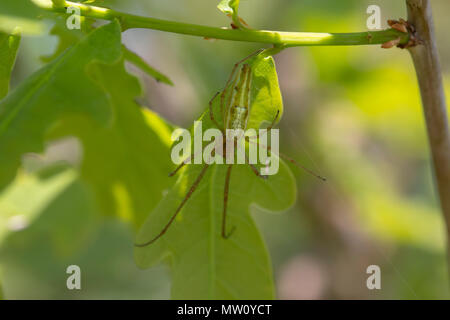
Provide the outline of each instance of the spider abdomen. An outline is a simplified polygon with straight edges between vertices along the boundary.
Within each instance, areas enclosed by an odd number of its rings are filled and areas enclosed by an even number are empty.
[[[231,86],[230,98],[230,102],[228,107],[226,119],[226,129],[231,129],[236,130],[240,129],[246,131],[247,122],[249,115],[249,111],[251,103],[251,91],[252,75],[250,66],[248,64],[244,64],[240,71],[234,79]]]
[[[246,107],[234,106],[231,111],[231,118],[230,129],[234,129],[235,130],[240,129],[244,130],[246,129],[246,125],[248,114],[248,110]]]

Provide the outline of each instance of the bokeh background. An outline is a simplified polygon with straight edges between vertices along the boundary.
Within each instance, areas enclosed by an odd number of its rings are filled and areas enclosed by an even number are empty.
[[[291,48],[275,56],[286,113],[280,124],[281,150],[329,179],[324,184],[294,167],[298,185],[297,205],[283,215],[254,212],[272,257],[278,299],[449,299],[446,266],[444,226],[433,184],[429,154],[415,73],[408,52],[399,49],[383,50],[379,46],[343,47]],[[33,210],[37,213],[34,222],[22,230],[9,235],[0,247],[0,268],[6,299],[45,299],[168,299],[170,295],[170,280],[167,268],[163,265],[143,271],[134,265],[132,253],[133,231],[120,221],[93,216],[93,199],[75,182],[66,195],[44,205],[36,201]],[[234,63],[257,49],[259,45],[219,40],[215,41],[149,30],[130,30],[124,33],[124,42],[148,62],[169,76],[175,84],[174,88],[160,83],[130,67],[142,80],[146,95],[139,101],[178,126],[188,127],[206,107],[211,96],[223,86]],[[240,14],[253,28],[291,31],[346,32],[366,30],[367,6],[374,4],[380,5],[384,28],[386,19],[406,17],[405,1],[345,0],[241,0]],[[227,26],[230,22],[216,7],[218,1],[208,0],[130,0],[126,1],[103,1],[105,5],[128,12],[165,19],[215,26]],[[23,38],[13,77],[13,88],[43,65],[39,57],[51,54],[57,44],[57,37],[45,35]],[[434,0],[432,3],[442,67],[448,96],[450,92],[450,44],[448,40],[450,1]],[[47,161],[63,158],[78,159],[80,145],[70,140],[51,145],[43,158]],[[67,291],[65,268],[71,264],[79,265],[83,273],[82,291]],[[380,265],[382,290],[368,290],[366,268],[370,265]],[[30,177],[21,182],[29,189],[11,190],[0,195],[30,200],[37,188]],[[33,156],[24,159],[33,165]],[[21,229],[19,220],[11,224]]]

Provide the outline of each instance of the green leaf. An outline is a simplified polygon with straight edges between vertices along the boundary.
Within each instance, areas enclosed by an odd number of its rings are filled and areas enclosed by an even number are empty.
[[[38,19],[38,15],[42,14],[42,10],[35,5],[32,0],[2,0],[0,3],[0,31],[3,31],[7,33],[11,33],[18,28],[22,34],[41,34],[44,30],[44,23]],[[46,0],[38,0],[42,2]]]
[[[55,7],[61,7],[65,6],[65,0],[51,0]]]
[[[157,70],[146,63],[141,57],[124,46],[123,45],[123,50],[125,59],[130,62],[155,79],[159,82],[162,82],[167,84],[173,86],[173,82],[166,76]]]
[[[9,233],[18,231],[23,229],[30,225],[49,204],[66,188],[73,183],[77,176],[73,169],[45,179],[36,175],[28,175],[21,172],[13,183],[0,193],[0,243]]]
[[[57,19],[55,25],[51,28],[50,34],[58,37],[58,44],[55,50],[55,52],[50,55],[41,57],[41,60],[46,63],[50,62],[58,57],[66,50],[76,44],[84,37],[95,29],[92,26],[93,20],[84,17],[80,17],[81,29],[75,29],[71,30],[67,28],[66,23],[66,16]]]
[[[141,109],[133,100],[141,93],[138,79],[126,72],[123,60],[112,66],[98,65],[92,73],[110,97],[110,104],[113,109],[114,121],[110,127],[99,127],[97,123],[91,119],[84,117],[71,117],[59,122],[50,136],[54,138],[74,135],[81,140],[84,150],[84,159],[82,165],[82,178],[90,184],[104,213],[116,215],[127,221],[132,222],[136,227],[140,226],[148,214],[162,198],[163,190],[169,187],[172,183],[167,174],[174,168],[170,158],[171,133],[173,128],[153,112]]]
[[[249,213],[250,206],[256,206],[271,211],[287,210],[295,201],[295,181],[288,168],[281,161],[279,173],[265,181],[256,177],[249,167],[236,165],[233,169],[231,178],[228,211],[228,226],[236,226],[236,230],[228,240],[221,237],[221,216],[223,204],[223,193],[226,167],[219,165],[212,166],[197,190],[188,202],[177,220],[162,238],[147,247],[135,249],[136,262],[140,268],[151,267],[167,257],[172,269],[172,298],[177,299],[272,299],[274,295],[271,265],[267,251],[260,234]],[[141,243],[149,240],[161,230],[175,210],[200,171],[198,165],[192,165],[184,171],[173,188],[150,215],[138,235],[137,242]]]
[[[13,177],[19,165],[22,153],[42,151],[45,140],[71,136],[79,138],[83,147],[83,160],[81,166],[81,178],[92,188],[102,213],[121,217],[138,227],[162,197],[162,191],[172,183],[167,176],[173,167],[170,157],[169,146],[172,127],[150,111],[143,110],[133,100],[141,94],[140,82],[125,71],[120,36],[120,28],[116,21],[94,31],[57,59],[31,77],[0,104],[0,186],[5,186]]]
[[[277,72],[275,66],[274,59],[270,56],[265,56],[264,51],[263,53],[245,63],[251,64],[253,77],[252,83],[251,102],[252,100],[251,112],[247,128],[252,128],[257,129],[262,126],[266,126],[272,123],[275,115],[279,112],[278,122],[283,114],[283,103],[279,85]]]
[[[217,7],[219,10],[227,14],[233,15],[238,13],[239,4],[240,0],[221,0]]]
[[[16,33],[11,35],[0,32],[0,101],[8,93],[11,73],[16,59],[17,51],[19,47],[20,41],[20,35]]]
[[[232,20],[235,27],[244,29],[248,27],[244,21],[238,16],[238,12],[240,0],[221,0],[217,7],[218,9],[229,16]]]
[[[26,152],[39,152],[43,150],[43,141],[48,129],[55,125],[61,118],[70,114],[81,114],[96,120],[100,124],[104,126],[111,125],[113,117],[109,100],[102,88],[91,80],[87,73],[94,66],[94,62],[111,63],[119,59],[121,54],[120,35],[120,28],[118,23],[114,22],[95,31],[57,59],[31,76],[5,98],[0,104],[0,155],[2,153],[0,169],[0,188],[4,187],[13,177],[19,165],[21,155]]]
[[[58,46],[53,54],[40,58],[45,62],[50,62],[56,58],[68,48],[75,44],[88,33],[92,31],[92,26],[93,20],[89,20],[82,16],[81,26],[82,26],[81,30],[69,30],[65,24],[65,20],[58,20],[51,30],[50,34],[57,36],[59,39]],[[141,57],[124,46],[122,46],[123,53],[125,60],[126,60],[142,70],[157,81],[173,86],[173,82],[168,77],[145,62]]]
[[[25,229],[29,229],[34,234],[29,238],[32,242],[43,235],[50,240],[56,252],[63,256],[72,254],[85,245],[98,221],[99,214],[94,204],[94,200],[89,190],[79,179],[79,174],[75,169],[59,165],[51,164],[33,173],[29,173],[24,170],[20,172],[16,178],[0,195],[0,248],[5,237],[20,234]]]
[[[266,180],[257,177],[247,165],[234,165],[231,177],[228,210],[228,229],[236,225],[236,230],[228,240],[221,237],[221,229],[226,165],[215,165],[211,166],[196,190],[165,235],[149,246],[135,248],[135,260],[139,267],[146,268],[163,261],[170,263],[172,274],[172,298],[177,299],[272,299],[274,295],[271,264],[266,248],[259,232],[250,214],[256,208],[276,212],[286,210],[295,203],[296,187],[294,178],[288,167],[280,160],[280,171]],[[277,110],[282,111],[281,96],[272,57],[259,57],[247,62],[252,66],[253,77],[251,114],[249,124],[254,127],[258,127],[265,122],[271,122]],[[173,214],[200,172],[202,165],[189,165],[179,176],[175,185],[148,217],[137,237],[136,243],[143,243],[151,239],[160,232]],[[201,118],[204,129],[213,127],[207,110]],[[220,98],[214,100],[214,108],[219,108]]]

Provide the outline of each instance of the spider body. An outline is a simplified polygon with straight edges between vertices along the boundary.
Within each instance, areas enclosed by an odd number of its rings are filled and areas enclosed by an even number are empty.
[[[248,64],[244,64],[232,84],[232,91],[229,98],[231,101],[226,104],[230,107],[225,112],[225,129],[239,130],[240,129],[245,131],[249,115],[251,87],[252,77],[251,68]]]

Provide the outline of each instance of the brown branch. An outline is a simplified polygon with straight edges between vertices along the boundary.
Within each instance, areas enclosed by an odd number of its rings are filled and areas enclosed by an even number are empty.
[[[449,239],[450,231],[450,139],[446,106],[440,65],[434,32],[434,28],[430,0],[406,0],[408,15],[408,22],[412,24],[416,29],[419,45],[409,48],[415,67],[419,84],[430,146],[434,167],[435,178],[447,231],[447,239]],[[448,241],[448,251],[450,257],[450,242]]]

